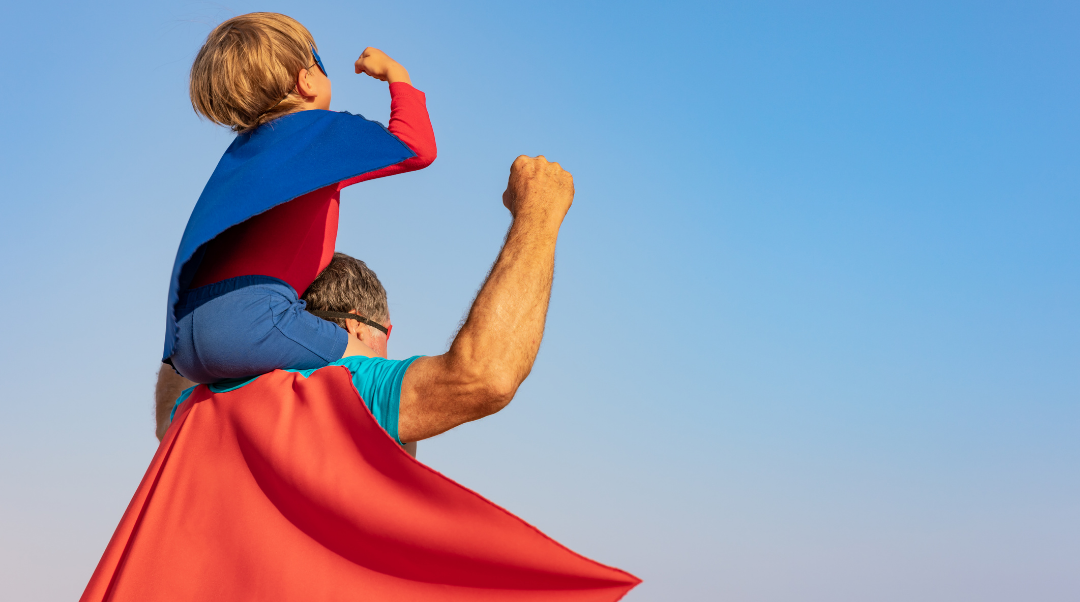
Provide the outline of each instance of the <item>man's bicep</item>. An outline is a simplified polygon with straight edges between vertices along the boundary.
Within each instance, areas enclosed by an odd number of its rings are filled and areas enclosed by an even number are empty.
[[[479,406],[484,397],[482,391],[473,378],[450,366],[446,355],[430,357],[420,357],[409,366],[402,381],[399,408],[398,429],[400,441],[409,442],[429,438],[484,415]]]

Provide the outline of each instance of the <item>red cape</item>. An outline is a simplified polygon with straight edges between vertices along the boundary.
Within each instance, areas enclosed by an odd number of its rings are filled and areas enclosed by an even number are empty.
[[[85,601],[341,600],[434,601],[615,601],[640,582],[635,576],[575,554],[505,510],[411,458],[380,427],[358,395],[347,368],[338,366],[319,369],[306,378],[298,373],[276,370],[233,392],[215,393],[200,385],[181,406],[81,598]]]

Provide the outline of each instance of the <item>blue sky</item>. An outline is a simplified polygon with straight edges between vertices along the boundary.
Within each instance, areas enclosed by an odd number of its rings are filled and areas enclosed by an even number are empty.
[[[351,65],[364,46],[380,47],[406,66],[427,98],[441,154],[427,171],[355,186],[344,193],[338,248],[369,262],[387,286],[395,326],[391,357],[442,352],[497,252],[509,219],[499,200],[515,155],[544,153],[574,173],[578,196],[562,230],[547,335],[533,374],[506,411],[420,445],[420,459],[523,517],[576,550],[646,579],[626,600],[1074,600],[1080,597],[1080,227],[1079,10],[1073,3],[906,2],[902,3],[548,3],[145,2],[39,3],[6,6],[0,43],[9,59],[2,167],[0,373],[6,382],[0,412],[0,588],[21,600],[71,600],[81,592],[155,449],[150,398],[160,355],[167,276],[186,218],[231,135],[194,116],[187,98],[187,68],[207,32],[224,18],[256,10],[285,12],[312,30],[334,85],[333,108],[387,121],[386,85],[353,75]]]

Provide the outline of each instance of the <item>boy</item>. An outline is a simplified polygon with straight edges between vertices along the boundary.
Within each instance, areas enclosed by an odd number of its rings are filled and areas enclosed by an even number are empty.
[[[191,67],[190,96],[196,112],[239,133],[217,166],[191,215],[176,257],[170,287],[163,361],[194,382],[208,383],[264,373],[280,368],[313,369],[361,351],[342,329],[305,311],[300,295],[332,259],[336,238],[340,189],[358,182],[424,168],[436,158],[436,147],[423,93],[413,88],[407,70],[379,50],[368,47],[355,63],[355,71],[389,83],[392,100],[389,128],[354,114],[330,112],[331,87],[311,34],[295,20],[276,13],[251,13],[224,22],[210,34]]]

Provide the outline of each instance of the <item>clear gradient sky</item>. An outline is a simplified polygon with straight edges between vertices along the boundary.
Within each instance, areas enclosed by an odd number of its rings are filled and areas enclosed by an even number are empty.
[[[187,70],[202,40],[221,19],[256,10],[285,12],[312,30],[334,86],[333,108],[388,120],[386,85],[351,73],[362,48],[376,45],[405,65],[428,98],[440,158],[426,171],[351,187],[344,193],[338,249],[368,261],[388,288],[395,331],[390,357],[442,353],[497,252],[509,218],[499,202],[509,165],[517,154],[544,154],[574,173],[578,196],[563,228],[546,339],[532,375],[506,411],[420,445],[420,459],[514,512],[574,549],[646,579],[627,601],[1076,601],[1080,586],[1080,6],[1065,2],[542,2],[6,2],[0,25],[7,105],[0,156],[0,283],[0,597],[13,600],[58,601],[78,598],[154,451],[151,393],[161,351],[168,274],[187,216],[231,135],[194,116],[187,97]]]

